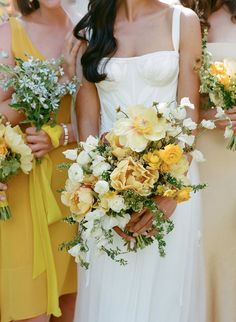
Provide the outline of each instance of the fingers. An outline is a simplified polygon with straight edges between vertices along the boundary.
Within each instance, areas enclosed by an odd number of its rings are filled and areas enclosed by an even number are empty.
[[[150,219],[146,218],[147,221],[145,222],[143,222],[143,226],[140,230],[139,227],[141,227],[141,221],[140,223],[136,225],[134,229],[135,229],[134,235],[135,237],[135,234],[141,235],[145,233],[151,229],[153,224],[153,216],[151,213]]]
[[[7,190],[7,188],[6,184],[0,183],[0,190],[3,191]]]
[[[127,225],[127,229],[130,229],[128,228],[136,224],[139,220],[141,216],[145,213],[146,209],[141,210],[143,211],[137,213],[133,213],[129,222]]]
[[[234,107],[232,108],[228,110],[227,110],[226,114],[235,114],[236,112],[236,107]]]
[[[134,239],[133,237],[128,235],[117,226],[112,229],[119,235],[119,236],[128,241],[135,241],[135,237]]]
[[[25,131],[26,134],[29,135],[38,135],[42,133],[42,131],[37,131],[35,127],[28,127]]]

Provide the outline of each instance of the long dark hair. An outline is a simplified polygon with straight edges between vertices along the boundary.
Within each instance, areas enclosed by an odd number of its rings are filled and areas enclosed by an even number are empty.
[[[106,57],[112,57],[117,49],[117,42],[114,36],[114,25],[116,16],[116,12],[117,0],[90,0],[89,3],[88,12],[77,25],[74,30],[74,36],[80,39],[82,38],[88,40],[88,46],[81,60],[84,75],[87,80],[94,83],[99,82],[105,79],[106,75],[103,71],[99,71],[98,67],[101,60]],[[85,31],[85,37],[83,34]]]
[[[31,0],[33,1],[25,0],[16,0],[17,7],[21,14],[23,15],[27,15],[33,12],[39,8],[40,7],[39,2],[38,0]]]
[[[201,23],[203,27],[210,27],[208,21],[208,19],[211,14],[219,9],[224,5],[226,5],[232,15],[232,21],[236,23],[236,1],[234,0],[184,0],[180,0],[181,4],[185,6],[186,7],[190,8],[195,11],[198,15],[200,19]]]

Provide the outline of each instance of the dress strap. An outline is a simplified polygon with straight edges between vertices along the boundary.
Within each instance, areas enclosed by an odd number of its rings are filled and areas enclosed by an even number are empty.
[[[181,7],[179,6],[175,6],[173,11],[172,26],[172,38],[174,49],[174,50],[178,52],[179,51],[180,39],[180,27],[181,11]]]

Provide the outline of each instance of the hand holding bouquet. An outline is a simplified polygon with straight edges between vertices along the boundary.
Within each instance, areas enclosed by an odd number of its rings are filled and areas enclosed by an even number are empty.
[[[230,124],[226,127],[224,136],[229,140],[228,148],[235,151],[236,149],[236,137],[233,128],[232,122],[230,118],[225,115],[222,111],[227,111],[236,106],[236,61],[225,59],[221,62],[213,62],[211,54],[207,50],[207,32],[205,32],[203,39],[203,56],[202,65],[200,71],[200,77],[201,81],[200,92],[203,94],[207,94],[209,99],[208,104],[205,106],[208,108],[212,108],[212,106],[218,109],[216,116],[220,119],[226,119]]]
[[[61,59],[44,60],[44,61],[28,56],[28,60],[26,61],[16,58],[16,66],[10,66],[6,64],[0,64],[0,73],[1,71],[0,85],[4,90],[13,89],[14,92],[12,98],[10,106],[15,109],[25,114],[25,119],[24,123],[29,123],[36,127],[38,131],[46,124],[51,126],[55,126],[62,96],[63,97],[68,94],[75,94],[78,83],[77,79],[75,78],[71,81],[60,83],[60,78],[64,73],[62,66],[63,60]]]
[[[6,183],[12,176],[17,175],[20,170],[27,174],[31,171],[32,167],[32,162],[33,156],[29,147],[25,143],[23,134],[18,126],[12,127],[9,123],[4,125],[0,119],[0,182]],[[0,194],[5,196],[5,200],[0,202],[0,220],[8,220],[11,216],[11,212],[7,202],[6,195],[5,191],[1,191]]]
[[[156,196],[170,197],[180,203],[191,199],[191,192],[195,192],[205,187],[205,185],[192,185],[187,177],[189,166],[188,156],[190,155],[202,161],[203,157],[201,153],[193,148],[195,137],[192,132],[197,129],[197,124],[190,119],[186,117],[186,108],[194,108],[186,97],[178,107],[163,103],[154,103],[152,107],[134,106],[129,108],[127,114],[121,111],[123,117],[116,121],[112,130],[100,139],[90,136],[86,142],[81,142],[78,149],[65,151],[65,156],[75,162],[68,166],[68,179],[61,197],[63,203],[70,208],[72,216],[68,218],[68,222],[79,222],[79,232],[74,240],[64,245],[82,266],[87,268],[89,264],[86,260],[86,254],[89,249],[89,240],[94,239],[96,251],[105,253],[120,264],[126,264],[122,254],[144,248],[152,243],[157,242],[160,255],[165,256],[165,236],[172,231],[174,225],[164,214],[155,201]],[[133,213],[147,209],[153,213],[153,225],[152,229],[156,233],[152,236],[141,234],[135,236],[125,228]],[[119,227],[132,237],[134,241],[128,242],[120,238],[114,231],[114,227]]]

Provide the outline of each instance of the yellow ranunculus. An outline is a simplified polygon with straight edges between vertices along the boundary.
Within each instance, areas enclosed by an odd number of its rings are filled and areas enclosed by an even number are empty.
[[[146,196],[150,194],[159,175],[157,171],[153,172],[146,169],[141,165],[135,162],[132,157],[128,157],[128,158],[123,160],[118,164],[116,169],[112,172],[111,177],[111,184],[114,189],[118,191],[126,190],[130,189],[138,193],[143,196]]]
[[[131,151],[130,149],[126,148],[120,144],[119,139],[119,137],[114,134],[114,131],[110,131],[106,136],[107,141],[109,142],[112,148],[112,154],[119,159],[122,159],[126,157]]]
[[[179,146],[175,144],[168,144],[164,149],[160,150],[159,151],[159,155],[162,160],[168,165],[172,165],[178,163],[181,158],[183,154],[183,152]]]
[[[71,212],[76,215],[77,215],[77,220],[80,222],[85,216],[92,208],[94,201],[92,191],[90,188],[82,186],[78,186],[74,191],[66,191],[62,192],[61,199],[62,203],[65,205],[70,208]]]
[[[190,199],[191,197],[192,188],[188,187],[186,187],[184,188],[179,191],[178,192],[176,198],[175,198],[178,203],[184,202]]]
[[[5,157],[8,151],[6,143],[3,139],[0,139],[0,157]]]
[[[164,197],[168,197],[171,198],[175,197],[176,193],[176,190],[170,189],[169,189],[165,191],[163,195]]]
[[[170,170],[169,171],[172,176],[182,181],[186,184],[190,183],[186,176],[187,171],[188,173],[189,167],[189,163],[188,159],[186,155],[183,155],[179,161],[179,162],[170,166]]]
[[[231,77],[230,73],[233,73],[232,66],[233,65],[226,61],[224,63],[222,62],[216,62],[210,66],[210,73],[217,78],[220,83],[227,87],[230,83],[230,77]],[[235,78],[235,75],[234,76]]]
[[[163,162],[162,162],[159,169],[160,172],[166,173],[170,172],[170,166],[167,164]]]
[[[161,164],[161,160],[159,156],[159,151],[155,150],[157,151],[149,152],[143,156],[143,158],[148,164],[150,168],[154,170],[158,170],[159,169]]]
[[[164,138],[166,134],[167,124],[165,118],[158,118],[155,108],[146,108],[143,106],[138,105],[129,108],[127,113],[128,117],[127,118],[123,118],[117,121],[114,126],[114,134],[119,137],[119,141],[121,145],[130,149],[136,152],[140,152],[144,151],[150,141],[157,141]]]

